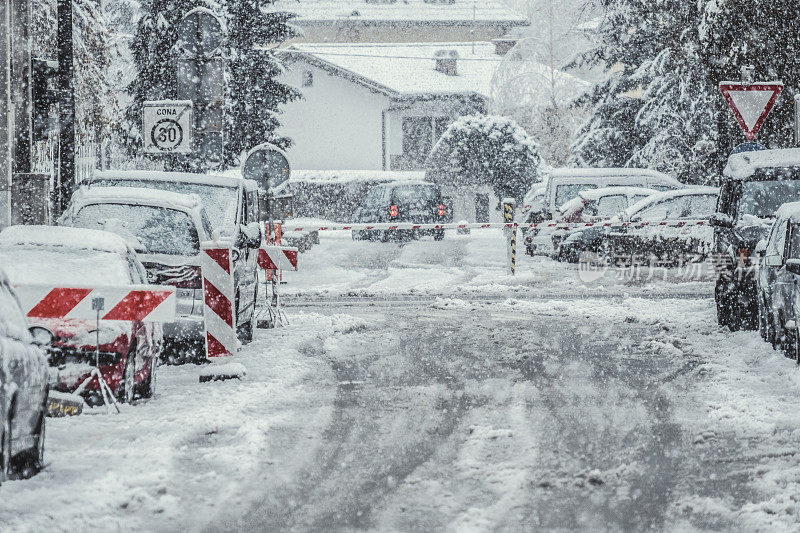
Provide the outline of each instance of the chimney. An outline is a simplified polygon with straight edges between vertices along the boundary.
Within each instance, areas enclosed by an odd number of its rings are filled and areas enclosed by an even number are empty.
[[[435,52],[435,62],[436,60],[435,70],[449,76],[458,76],[458,70],[457,63],[459,56],[457,50],[451,50],[439,50]]]
[[[492,41],[495,46],[495,51],[496,55],[501,56],[505,56],[517,43],[516,39],[507,37],[502,38],[497,38]]]

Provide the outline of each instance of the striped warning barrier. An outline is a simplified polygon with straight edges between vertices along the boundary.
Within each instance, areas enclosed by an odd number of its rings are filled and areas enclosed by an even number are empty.
[[[124,286],[99,286],[93,287],[83,286],[55,287],[51,285],[27,284],[18,284],[15,289],[26,316],[32,318],[97,320],[97,310],[93,308],[92,301],[98,298],[105,300],[100,320],[155,322],[174,322],[176,307],[175,288],[168,286],[138,285]]]
[[[523,223],[506,222],[500,223],[477,223],[459,224],[455,223],[435,224],[392,223],[358,224],[323,226],[309,226],[287,227],[283,228],[283,232],[336,231],[396,230],[465,229],[508,229],[512,228],[525,229],[570,229],[599,227],[608,228],[675,227],[708,226],[709,220],[675,220],[673,221],[640,221],[632,222],[608,221],[585,223],[567,223],[557,222]]]
[[[260,268],[270,270],[287,270],[298,271],[298,259],[299,251],[297,248],[265,245],[258,250],[258,264]]]
[[[238,346],[238,341],[236,333],[236,317],[233,269],[231,248],[219,243],[203,243],[201,247],[200,262],[203,282],[204,302],[204,318],[206,337],[206,356],[210,359],[228,357],[236,355]]]

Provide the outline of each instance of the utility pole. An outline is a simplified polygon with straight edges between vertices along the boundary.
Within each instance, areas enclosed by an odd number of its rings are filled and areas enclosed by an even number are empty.
[[[72,3],[72,0],[58,0],[58,21],[57,36],[59,79],[59,110],[60,116],[59,147],[59,168],[55,194],[55,216],[60,215],[66,207],[74,187],[75,175],[75,108],[74,85]]]
[[[12,31],[11,40],[11,98],[13,105],[14,124],[13,173],[18,174],[30,173],[31,169],[32,131],[32,102],[31,69],[32,65],[30,28],[31,14],[30,0],[11,0],[11,27]]]
[[[11,107],[10,98],[11,70],[10,30],[9,23],[11,6],[9,0],[0,0],[0,72],[3,72],[0,76],[0,228],[9,225],[11,221],[12,154],[13,140],[11,115],[10,111]]]

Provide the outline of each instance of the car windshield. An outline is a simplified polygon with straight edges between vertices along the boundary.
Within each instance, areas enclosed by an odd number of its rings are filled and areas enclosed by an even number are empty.
[[[161,207],[112,203],[89,204],[82,208],[74,218],[73,225],[85,228],[110,231],[135,242],[142,253],[190,256],[197,255],[199,248],[199,239],[197,230],[188,214],[180,211]]]
[[[783,203],[795,201],[800,197],[800,180],[768,180],[766,181],[754,181],[744,182],[742,186],[742,195],[739,203],[738,216],[751,215],[761,218],[772,218]]]
[[[564,185],[557,186],[555,200],[557,209],[559,209],[569,200],[577,196],[580,191],[595,189],[599,187],[594,184],[566,184]]]
[[[50,284],[79,284],[126,285],[132,282],[128,264],[122,255],[114,253],[95,250],[77,249],[64,246],[42,246],[33,244],[0,246],[0,261],[13,283],[43,283],[43,279]]]
[[[406,186],[394,188],[392,195],[394,202],[400,205],[421,205],[431,203],[437,201],[437,191],[434,187],[426,186]]]
[[[238,188],[175,181],[120,179],[111,178],[96,181],[93,185],[131,187],[155,189],[168,191],[183,194],[195,194],[200,197],[213,228],[225,233],[235,226],[238,201]]]

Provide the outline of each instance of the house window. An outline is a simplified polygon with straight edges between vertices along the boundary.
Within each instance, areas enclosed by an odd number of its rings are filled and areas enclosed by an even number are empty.
[[[305,87],[313,87],[314,81],[314,75],[312,71],[307,70],[302,73],[302,86]]]
[[[446,117],[404,117],[402,123],[403,140],[402,144],[403,154],[395,160],[392,165],[393,170],[417,170],[424,169],[426,161],[435,144],[449,125],[450,119]]]

